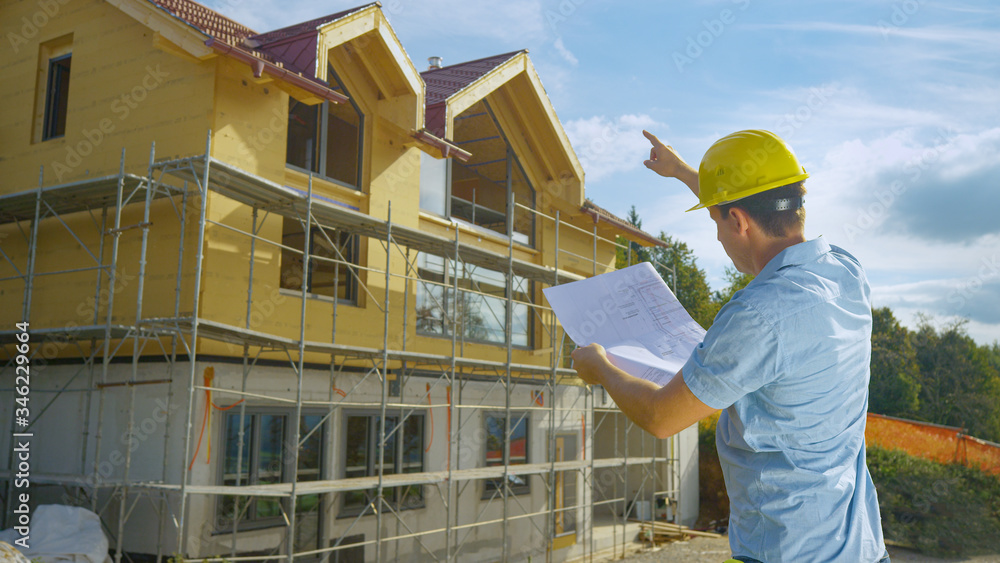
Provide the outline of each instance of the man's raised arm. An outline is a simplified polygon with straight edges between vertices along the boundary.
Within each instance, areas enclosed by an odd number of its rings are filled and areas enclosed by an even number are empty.
[[[644,130],[643,134],[652,144],[649,159],[644,161],[645,166],[662,176],[676,178],[689,187],[695,196],[699,196],[698,177],[698,172],[685,162],[672,147],[663,143],[653,134]]]

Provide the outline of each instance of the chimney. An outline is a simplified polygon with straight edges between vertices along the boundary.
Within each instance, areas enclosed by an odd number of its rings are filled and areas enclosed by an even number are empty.
[[[443,63],[442,57],[437,56],[433,56],[428,58],[429,67],[428,70],[438,69],[442,68],[442,61]]]

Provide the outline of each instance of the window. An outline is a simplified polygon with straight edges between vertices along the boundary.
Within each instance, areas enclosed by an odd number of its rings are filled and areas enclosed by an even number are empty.
[[[454,260],[421,252],[418,256],[418,274],[422,281],[417,283],[416,309],[418,334],[451,336],[452,310],[456,311],[454,322],[460,335],[467,340],[501,344],[506,344],[506,319],[507,295],[505,275],[499,272],[460,262],[456,274]],[[514,346],[527,347],[532,340],[529,304],[532,291],[531,282],[522,277],[514,275],[512,284],[513,290],[511,341]],[[454,277],[458,275],[458,296],[454,290]]]
[[[306,172],[313,172],[352,189],[360,190],[363,129],[363,115],[353,99],[340,103],[325,102],[310,106],[289,96],[288,133],[286,156],[286,164]],[[350,96],[331,66],[329,72],[329,82],[332,89]]]
[[[298,468],[290,468],[294,452],[289,450],[295,441],[294,428],[289,422],[295,418],[286,412],[261,412],[248,409],[241,419],[240,413],[229,413],[225,415],[223,472],[222,485],[257,485],[293,481],[312,481],[321,479],[324,429],[319,425],[323,417],[318,414],[309,414],[301,416],[299,430],[302,441],[299,451]],[[217,506],[217,524],[220,530],[231,530],[234,518],[241,528],[284,524],[283,512],[288,510],[281,505],[288,500],[268,497],[221,496]],[[303,516],[303,521],[308,521],[319,512],[320,495],[304,495],[299,497],[296,506],[296,513]]]
[[[486,437],[485,465],[488,467],[504,465],[504,451],[509,451],[509,465],[528,464],[529,436],[528,429],[529,417],[527,412],[511,412],[510,429],[510,440],[505,440],[505,432],[506,416],[502,413],[486,413],[484,417]],[[508,476],[508,483],[511,494],[523,494],[531,491],[526,477],[520,476]],[[487,479],[485,483],[484,498],[492,497],[494,493],[501,494],[501,479]]]
[[[425,153],[420,152],[420,208],[445,217],[449,217],[448,192],[449,159],[438,159]]]
[[[67,122],[72,59],[72,44],[73,36],[69,34],[40,44],[36,80],[35,112],[33,118],[33,143],[65,136]]]
[[[67,54],[49,60],[48,83],[46,91],[46,101],[45,110],[43,140],[60,137],[65,135],[72,54]]]
[[[512,194],[515,203],[531,209],[535,208],[535,192],[488,103],[483,100],[474,105],[455,118],[455,142],[473,154],[468,162],[450,160],[447,164],[448,172],[443,181],[448,188],[447,195],[440,194],[441,172],[433,171],[424,176],[424,161],[421,166],[421,207],[427,210],[457,218],[482,228],[513,237],[514,241],[530,246],[534,244],[534,214],[520,207],[508,210],[508,201]],[[513,213],[512,225],[508,226],[508,216]]]
[[[383,475],[424,472],[424,414],[412,414],[404,417],[402,426],[398,428],[400,415],[386,416]],[[345,478],[352,478],[378,475],[379,459],[378,455],[380,415],[371,413],[353,413],[346,416],[345,429],[346,433],[344,458]],[[399,509],[419,508],[423,506],[423,488],[419,484],[384,489],[385,500]],[[377,489],[349,491],[343,494],[343,503],[340,516],[358,515],[376,498]],[[401,443],[396,439],[401,436]]]
[[[321,229],[315,226],[310,226],[310,261],[305,282],[307,293],[335,298],[341,301],[356,305],[357,299],[357,270],[359,250],[359,237],[345,232],[333,229]],[[281,271],[280,288],[301,291],[303,274],[303,255],[305,240],[302,224],[298,219],[287,217],[283,219],[282,242],[284,247],[281,252]]]

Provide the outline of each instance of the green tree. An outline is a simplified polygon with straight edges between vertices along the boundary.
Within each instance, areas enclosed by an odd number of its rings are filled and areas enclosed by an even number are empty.
[[[676,287],[675,295],[696,322],[706,329],[710,327],[718,310],[718,306],[713,302],[705,271],[699,268],[693,252],[686,243],[661,232],[659,236],[666,246],[648,248],[649,257],[657,271],[672,290]],[[674,269],[676,269],[676,286],[674,282]]]
[[[739,272],[736,268],[727,266],[725,272],[726,280],[728,285],[721,290],[714,292],[712,296],[712,301],[716,304],[717,310],[729,302],[736,292],[744,288],[756,276]]]
[[[919,412],[920,375],[916,357],[916,352],[912,344],[910,331],[901,325],[888,307],[873,309],[872,351],[871,356],[871,376],[869,390],[869,410],[876,413],[909,418],[917,417]]]
[[[919,411],[922,418],[935,423],[966,428],[970,435],[995,441],[1000,440],[1000,373],[992,361],[990,348],[977,345],[965,330],[966,320],[956,321],[937,331],[928,318],[923,318],[913,341],[920,374],[920,396]]]
[[[649,257],[648,250],[636,242],[627,239],[621,236],[617,236],[616,241],[617,245],[616,250],[616,269],[620,269],[643,262],[649,261]],[[642,221],[634,205],[632,205],[627,218],[628,223],[640,230],[642,226]]]

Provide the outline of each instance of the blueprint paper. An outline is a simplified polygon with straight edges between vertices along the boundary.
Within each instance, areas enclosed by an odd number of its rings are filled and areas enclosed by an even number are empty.
[[[650,263],[644,262],[627,268],[570,283],[543,289],[545,295],[567,334],[579,346],[597,343],[603,346],[611,363],[631,375],[663,386],[681,369],[695,347],[702,342],[705,332],[687,313]]]

